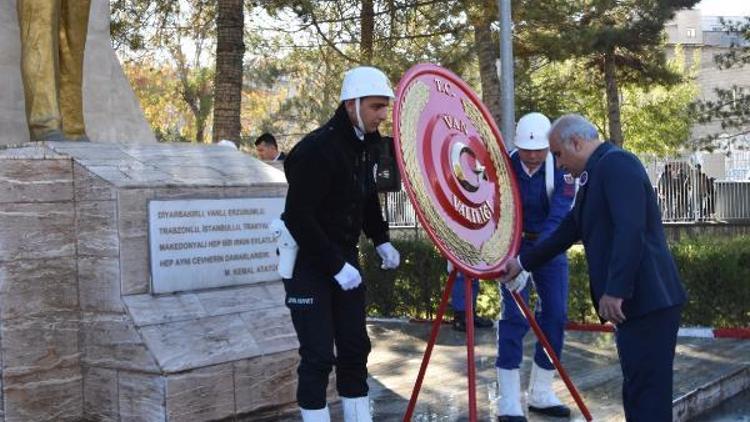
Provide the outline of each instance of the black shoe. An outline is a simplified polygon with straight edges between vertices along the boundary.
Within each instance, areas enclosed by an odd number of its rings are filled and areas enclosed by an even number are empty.
[[[519,416],[500,415],[497,419],[498,422],[527,422],[527,418],[524,416]]]
[[[540,407],[535,407],[530,405],[528,408],[530,412],[532,412],[548,416],[566,418],[570,416],[571,412],[569,407],[562,405],[555,406],[542,408]]]
[[[465,322],[466,316],[464,311],[455,311],[453,320],[452,324],[452,328],[457,331],[464,332],[466,331],[466,324]]]
[[[474,326],[477,328],[490,328],[494,326],[493,321],[487,318],[486,318],[475,316],[474,321]]]

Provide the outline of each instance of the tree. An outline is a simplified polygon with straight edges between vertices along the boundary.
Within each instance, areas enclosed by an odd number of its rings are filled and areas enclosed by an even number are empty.
[[[662,32],[665,23],[672,18],[676,10],[693,6],[699,0],[528,0],[525,5],[527,18],[537,23],[538,31],[529,31],[526,35],[533,51],[555,60],[563,60],[574,57],[583,58],[589,62],[587,68],[602,75],[601,84],[606,96],[608,137],[616,144],[621,145],[626,141],[623,137],[620,98],[621,94],[620,85],[624,83],[635,83],[645,86],[655,83],[671,85],[681,82],[679,76],[666,65]]]
[[[714,88],[715,99],[698,101],[692,105],[692,110],[699,123],[709,123],[715,120],[720,120],[723,133],[731,129],[733,132],[730,137],[750,132],[750,88],[733,85],[728,88]],[[742,41],[732,43],[728,52],[716,55],[714,59],[720,69],[740,68],[750,64],[750,17],[746,17],[744,21],[734,22],[723,22],[724,30],[727,34],[738,36]],[[694,147],[710,149],[713,147],[712,142],[718,138],[720,134],[715,133],[696,140]]]
[[[155,67],[169,66],[174,72],[178,81],[175,94],[183,101],[193,116],[190,120],[195,127],[189,132],[197,142],[203,142],[210,119],[213,103],[213,81],[214,75],[211,52],[215,29],[215,0],[165,0],[157,2],[142,0],[115,0],[112,5],[113,44],[118,54],[124,62],[145,63]],[[159,127],[154,127],[155,132],[159,132]]]
[[[241,124],[240,120],[241,110],[243,68],[243,56],[245,51],[244,38],[244,13],[243,0],[218,0],[216,24],[217,39],[216,50],[216,66],[214,86],[214,105],[213,138],[214,142],[224,139],[239,141],[241,133]]]
[[[474,45],[478,60],[481,89],[482,101],[487,107],[499,127],[502,118],[501,89],[497,65],[500,49],[498,32],[492,30],[492,25],[498,18],[497,0],[464,0],[463,4],[474,34]]]
[[[646,86],[636,83],[625,83],[620,85],[621,109],[624,124],[621,129],[628,140],[626,147],[635,152],[664,156],[673,154],[685,146],[689,139],[692,120],[688,108],[698,92],[694,79],[698,65],[695,61],[692,68],[685,68],[683,51],[678,48],[673,59],[665,63],[669,70],[679,75],[683,82],[676,84],[653,84]],[[566,113],[575,112],[587,116],[601,133],[605,133],[607,126],[607,101],[601,90],[604,74],[597,72],[588,72],[589,60],[580,58],[557,62],[546,61],[542,58],[529,62],[532,70],[522,86],[523,90],[518,93],[520,114],[532,111],[539,111],[553,118]]]
[[[272,17],[284,22],[269,29],[269,24],[260,24],[258,28],[268,34],[272,29],[286,49],[274,52],[279,63],[283,63],[283,77],[292,82],[295,95],[288,98],[275,117],[277,122],[296,120],[298,131],[305,131],[324,122],[337,106],[342,73],[347,69],[359,65],[374,65],[384,70],[393,83],[413,64],[426,61],[440,64],[463,76],[471,75],[474,68],[474,52],[467,46],[472,36],[458,0],[370,0],[352,1],[338,0],[319,2],[303,0],[273,0],[263,2],[263,9]],[[305,123],[309,128],[303,129],[299,123]]]

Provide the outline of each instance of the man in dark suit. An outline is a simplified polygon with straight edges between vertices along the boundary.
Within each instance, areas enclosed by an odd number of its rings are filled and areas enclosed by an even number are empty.
[[[686,295],[665,239],[658,205],[651,184],[643,166],[635,156],[610,143],[600,141],[595,127],[580,115],[567,115],[558,119],[552,126],[549,133],[550,149],[557,159],[557,165],[578,178],[580,187],[574,207],[550,237],[505,264],[503,281],[510,281],[522,270],[533,271],[580,239],[586,250],[592,299],[601,318],[615,324],[617,349],[624,378],[622,394],[626,420],[631,421],[669,421],[672,417],[672,369],[681,309],[686,300]]]
[[[259,136],[255,141],[256,150],[259,158],[266,161],[282,161],[287,157],[284,153],[279,151],[277,142],[275,138],[272,134],[266,132]]]

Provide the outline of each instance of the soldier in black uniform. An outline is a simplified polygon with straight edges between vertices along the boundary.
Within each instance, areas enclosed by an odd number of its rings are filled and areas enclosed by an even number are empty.
[[[283,164],[289,187],[282,219],[299,247],[292,278],[284,280],[286,299],[300,345],[297,398],[304,421],[330,421],[326,400],[326,390],[331,369],[335,366],[337,390],[342,400],[345,422],[370,422],[366,362],[371,347],[365,324],[365,289],[359,272],[357,243],[362,230],[373,241],[382,260],[382,269],[395,269],[399,264],[399,254],[389,241],[387,225],[383,219],[374,178],[374,148],[380,141],[378,126],[386,119],[390,101],[394,96],[386,77],[380,70],[370,67],[358,67],[347,72],[343,82],[340,105],[331,119],[326,124],[309,134],[292,149]]]

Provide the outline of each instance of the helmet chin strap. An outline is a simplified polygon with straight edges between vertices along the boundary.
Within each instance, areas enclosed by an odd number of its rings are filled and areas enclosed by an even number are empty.
[[[364,140],[365,133],[364,125],[361,118],[360,113],[360,98],[358,97],[355,101],[355,108],[357,120],[357,129],[359,129],[359,132],[355,130],[355,132],[360,140]]]

